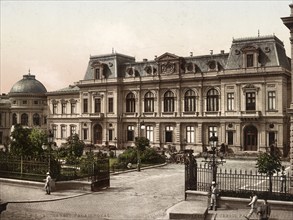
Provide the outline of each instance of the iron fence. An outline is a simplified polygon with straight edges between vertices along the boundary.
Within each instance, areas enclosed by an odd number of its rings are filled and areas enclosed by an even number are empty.
[[[45,177],[45,175],[48,170],[48,160],[44,157],[20,157],[8,155],[0,155],[0,177],[12,177],[20,179],[26,179],[30,180],[32,179],[37,180],[42,182]]]
[[[265,174],[258,173],[256,169],[255,171],[224,169],[218,169],[217,174],[217,182],[219,190],[226,191],[256,191],[261,192],[259,191],[267,192],[269,189],[269,177]],[[212,169],[208,165],[204,164],[199,164],[197,168],[197,190],[202,191],[209,191],[212,180]],[[289,189],[290,177],[288,172],[284,173],[286,174],[277,173],[272,176],[272,192],[277,193],[275,192],[282,193],[288,193]]]

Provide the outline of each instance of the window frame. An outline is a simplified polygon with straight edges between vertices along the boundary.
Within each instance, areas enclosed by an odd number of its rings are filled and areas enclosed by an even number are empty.
[[[154,95],[153,93],[149,91],[149,92],[146,93],[144,99],[144,112],[154,112]]]
[[[214,112],[219,111],[219,92],[214,88],[207,90],[207,111],[210,112]]]
[[[126,99],[126,112],[131,113],[131,112],[135,112],[136,108],[135,109],[136,105],[136,102],[134,93],[131,92],[127,94]]]
[[[173,92],[169,90],[170,91],[165,92],[164,97],[164,109],[163,107],[164,112],[170,112],[170,113],[174,112],[175,106],[175,96]]]
[[[184,112],[195,112],[196,110],[196,95],[195,91],[194,91],[190,89],[186,91],[184,95]]]
[[[276,110],[276,91],[268,91],[268,111],[272,111]]]

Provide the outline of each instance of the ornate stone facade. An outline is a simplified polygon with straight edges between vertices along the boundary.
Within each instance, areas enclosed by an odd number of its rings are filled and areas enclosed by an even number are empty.
[[[116,145],[120,148],[134,145],[134,137],[143,135],[149,139],[152,147],[168,148],[172,146],[180,150],[191,148],[196,151],[201,152],[203,148],[209,147],[209,136],[216,135],[219,139],[219,144],[224,143],[235,152],[252,152],[265,151],[267,147],[275,141],[278,147],[286,156],[289,151],[289,119],[287,110],[290,106],[291,94],[291,77],[290,60],[286,55],[283,43],[275,36],[260,36],[251,38],[233,39],[229,54],[222,51],[217,54],[211,53],[207,55],[182,57],[171,53],[166,53],[151,60],[136,61],[134,57],[116,53],[90,57],[87,69],[83,79],[73,85],[63,89],[46,93],[46,105],[47,127],[53,130],[57,145],[61,146],[70,134],[76,133],[88,144],[92,143],[99,146]]]

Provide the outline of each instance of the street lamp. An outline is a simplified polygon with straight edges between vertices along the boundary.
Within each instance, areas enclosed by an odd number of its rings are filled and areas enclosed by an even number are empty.
[[[138,146],[140,143],[137,143],[137,146],[136,145],[137,149],[137,170],[139,173],[141,169],[141,165],[140,152],[140,146]],[[140,142],[141,130],[141,129],[145,129],[145,124],[143,120],[139,125],[139,129],[138,138],[139,140],[138,141]]]
[[[116,156],[116,152],[117,146],[116,148],[117,142],[117,138],[115,136],[114,140],[115,148],[114,150],[115,154],[115,158]]]
[[[53,142],[53,138],[54,136],[51,130],[49,130],[49,135],[48,133],[47,139],[48,145],[44,144],[42,145],[42,149],[45,150],[47,150],[48,148],[49,152],[48,154],[49,154],[48,169],[49,173],[51,170],[51,146]]]
[[[218,137],[214,135],[209,138],[211,149],[211,150],[207,152],[204,152],[204,156],[203,154],[205,160],[201,162],[207,163],[210,167],[211,165],[212,169],[213,181],[217,182],[216,181],[217,169],[218,165],[223,165],[226,161],[222,160],[224,159],[224,155],[220,152],[218,154],[217,145],[218,141]]]

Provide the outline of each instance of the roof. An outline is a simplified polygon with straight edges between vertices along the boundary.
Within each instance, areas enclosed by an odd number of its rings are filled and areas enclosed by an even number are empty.
[[[26,93],[33,94],[31,93],[38,94],[43,94],[47,92],[47,91],[44,85],[39,81],[35,79],[35,75],[31,75],[30,73],[27,75],[23,75],[23,79],[22,79],[14,84],[9,93],[9,94],[22,93],[20,94]]]

